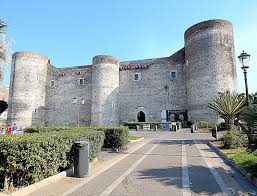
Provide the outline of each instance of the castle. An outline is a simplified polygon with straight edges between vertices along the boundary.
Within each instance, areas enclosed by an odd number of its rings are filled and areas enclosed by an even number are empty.
[[[130,121],[152,122],[169,121],[172,114],[175,119],[181,118],[192,121],[201,120],[213,121],[218,119],[217,115],[208,108],[208,103],[221,92],[226,90],[237,91],[237,81],[232,24],[227,21],[218,19],[205,21],[194,25],[185,31],[184,38],[185,42],[184,47],[169,57],[120,62],[116,57],[105,55],[95,56],[91,65],[63,68],[55,68],[47,57],[31,52],[17,52],[13,55],[11,73],[8,117],[9,123],[16,123],[23,128],[32,125],[99,125],[120,124]]]

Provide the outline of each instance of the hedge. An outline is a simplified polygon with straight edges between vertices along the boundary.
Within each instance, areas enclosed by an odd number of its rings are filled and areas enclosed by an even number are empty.
[[[218,125],[218,123],[210,121],[198,121],[193,124],[195,124],[199,127],[197,128],[212,128]]]
[[[71,166],[73,158],[73,147],[74,141],[81,140],[85,140],[89,141],[90,149],[89,154],[91,162],[96,157],[100,151],[104,141],[104,132],[90,129],[84,130],[77,129],[76,131],[65,130],[57,132],[58,131],[18,135],[0,136],[0,188],[3,188],[5,191],[10,190],[14,187],[19,187],[28,185],[58,173],[65,170]]]
[[[125,147],[126,146],[128,142],[128,138],[129,130],[127,127],[123,126],[117,126],[97,127],[87,127],[67,126],[51,126],[41,127],[34,126],[24,129],[24,132],[28,133],[41,132],[58,131],[67,130],[76,132],[78,130],[84,131],[93,130],[104,131],[105,134],[104,147],[109,148],[117,149],[121,149]]]
[[[128,125],[141,125],[146,124],[155,125],[166,124],[170,124],[173,122],[129,122],[125,124]]]
[[[126,144],[127,146],[128,140],[129,131],[128,127],[122,126],[116,126],[114,127],[100,127],[95,129],[99,130],[104,131],[105,134],[104,147],[108,148],[112,148],[117,150],[125,148]]]
[[[35,132],[37,133],[42,132],[57,131],[69,130],[74,129],[82,129],[83,127],[67,126],[33,126],[26,128],[22,131],[25,133],[35,133]]]

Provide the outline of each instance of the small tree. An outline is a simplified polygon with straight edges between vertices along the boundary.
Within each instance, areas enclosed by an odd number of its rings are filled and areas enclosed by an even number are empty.
[[[246,125],[249,131],[257,131],[257,105],[255,104],[251,105],[250,105],[244,108],[241,113],[240,112],[239,118],[245,122],[246,122]]]
[[[3,42],[0,40],[0,82],[3,78],[5,65],[5,63],[7,59],[6,51],[6,47],[5,47]],[[1,36],[5,34],[6,25],[1,19],[0,22],[0,37],[1,39]]]
[[[218,113],[222,119],[223,118],[225,121],[225,125],[227,129],[231,129],[231,128],[234,124],[234,123],[236,116],[237,115],[241,112],[245,105],[245,98],[242,96],[236,93],[232,93],[229,91],[225,91],[227,92],[221,93],[220,92],[218,97],[214,99],[213,103],[209,103],[209,107]]]

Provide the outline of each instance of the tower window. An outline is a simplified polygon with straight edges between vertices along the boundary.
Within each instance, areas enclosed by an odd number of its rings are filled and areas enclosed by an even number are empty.
[[[79,80],[79,85],[81,85],[81,86],[85,84],[85,79],[81,78]]]
[[[134,81],[139,81],[140,79],[140,74],[138,73],[133,73],[132,78]]]
[[[50,85],[51,87],[55,87],[55,81],[53,80],[51,80]]]
[[[172,81],[177,79],[177,72],[175,71],[171,71],[170,74],[170,78]]]

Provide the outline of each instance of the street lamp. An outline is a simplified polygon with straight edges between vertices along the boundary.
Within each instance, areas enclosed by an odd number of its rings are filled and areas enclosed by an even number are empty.
[[[243,70],[245,83],[246,99],[247,107],[249,104],[249,96],[248,91],[247,76],[247,69],[249,68],[250,54],[247,54],[247,53],[243,51],[238,57],[239,61],[241,65],[241,67]]]

